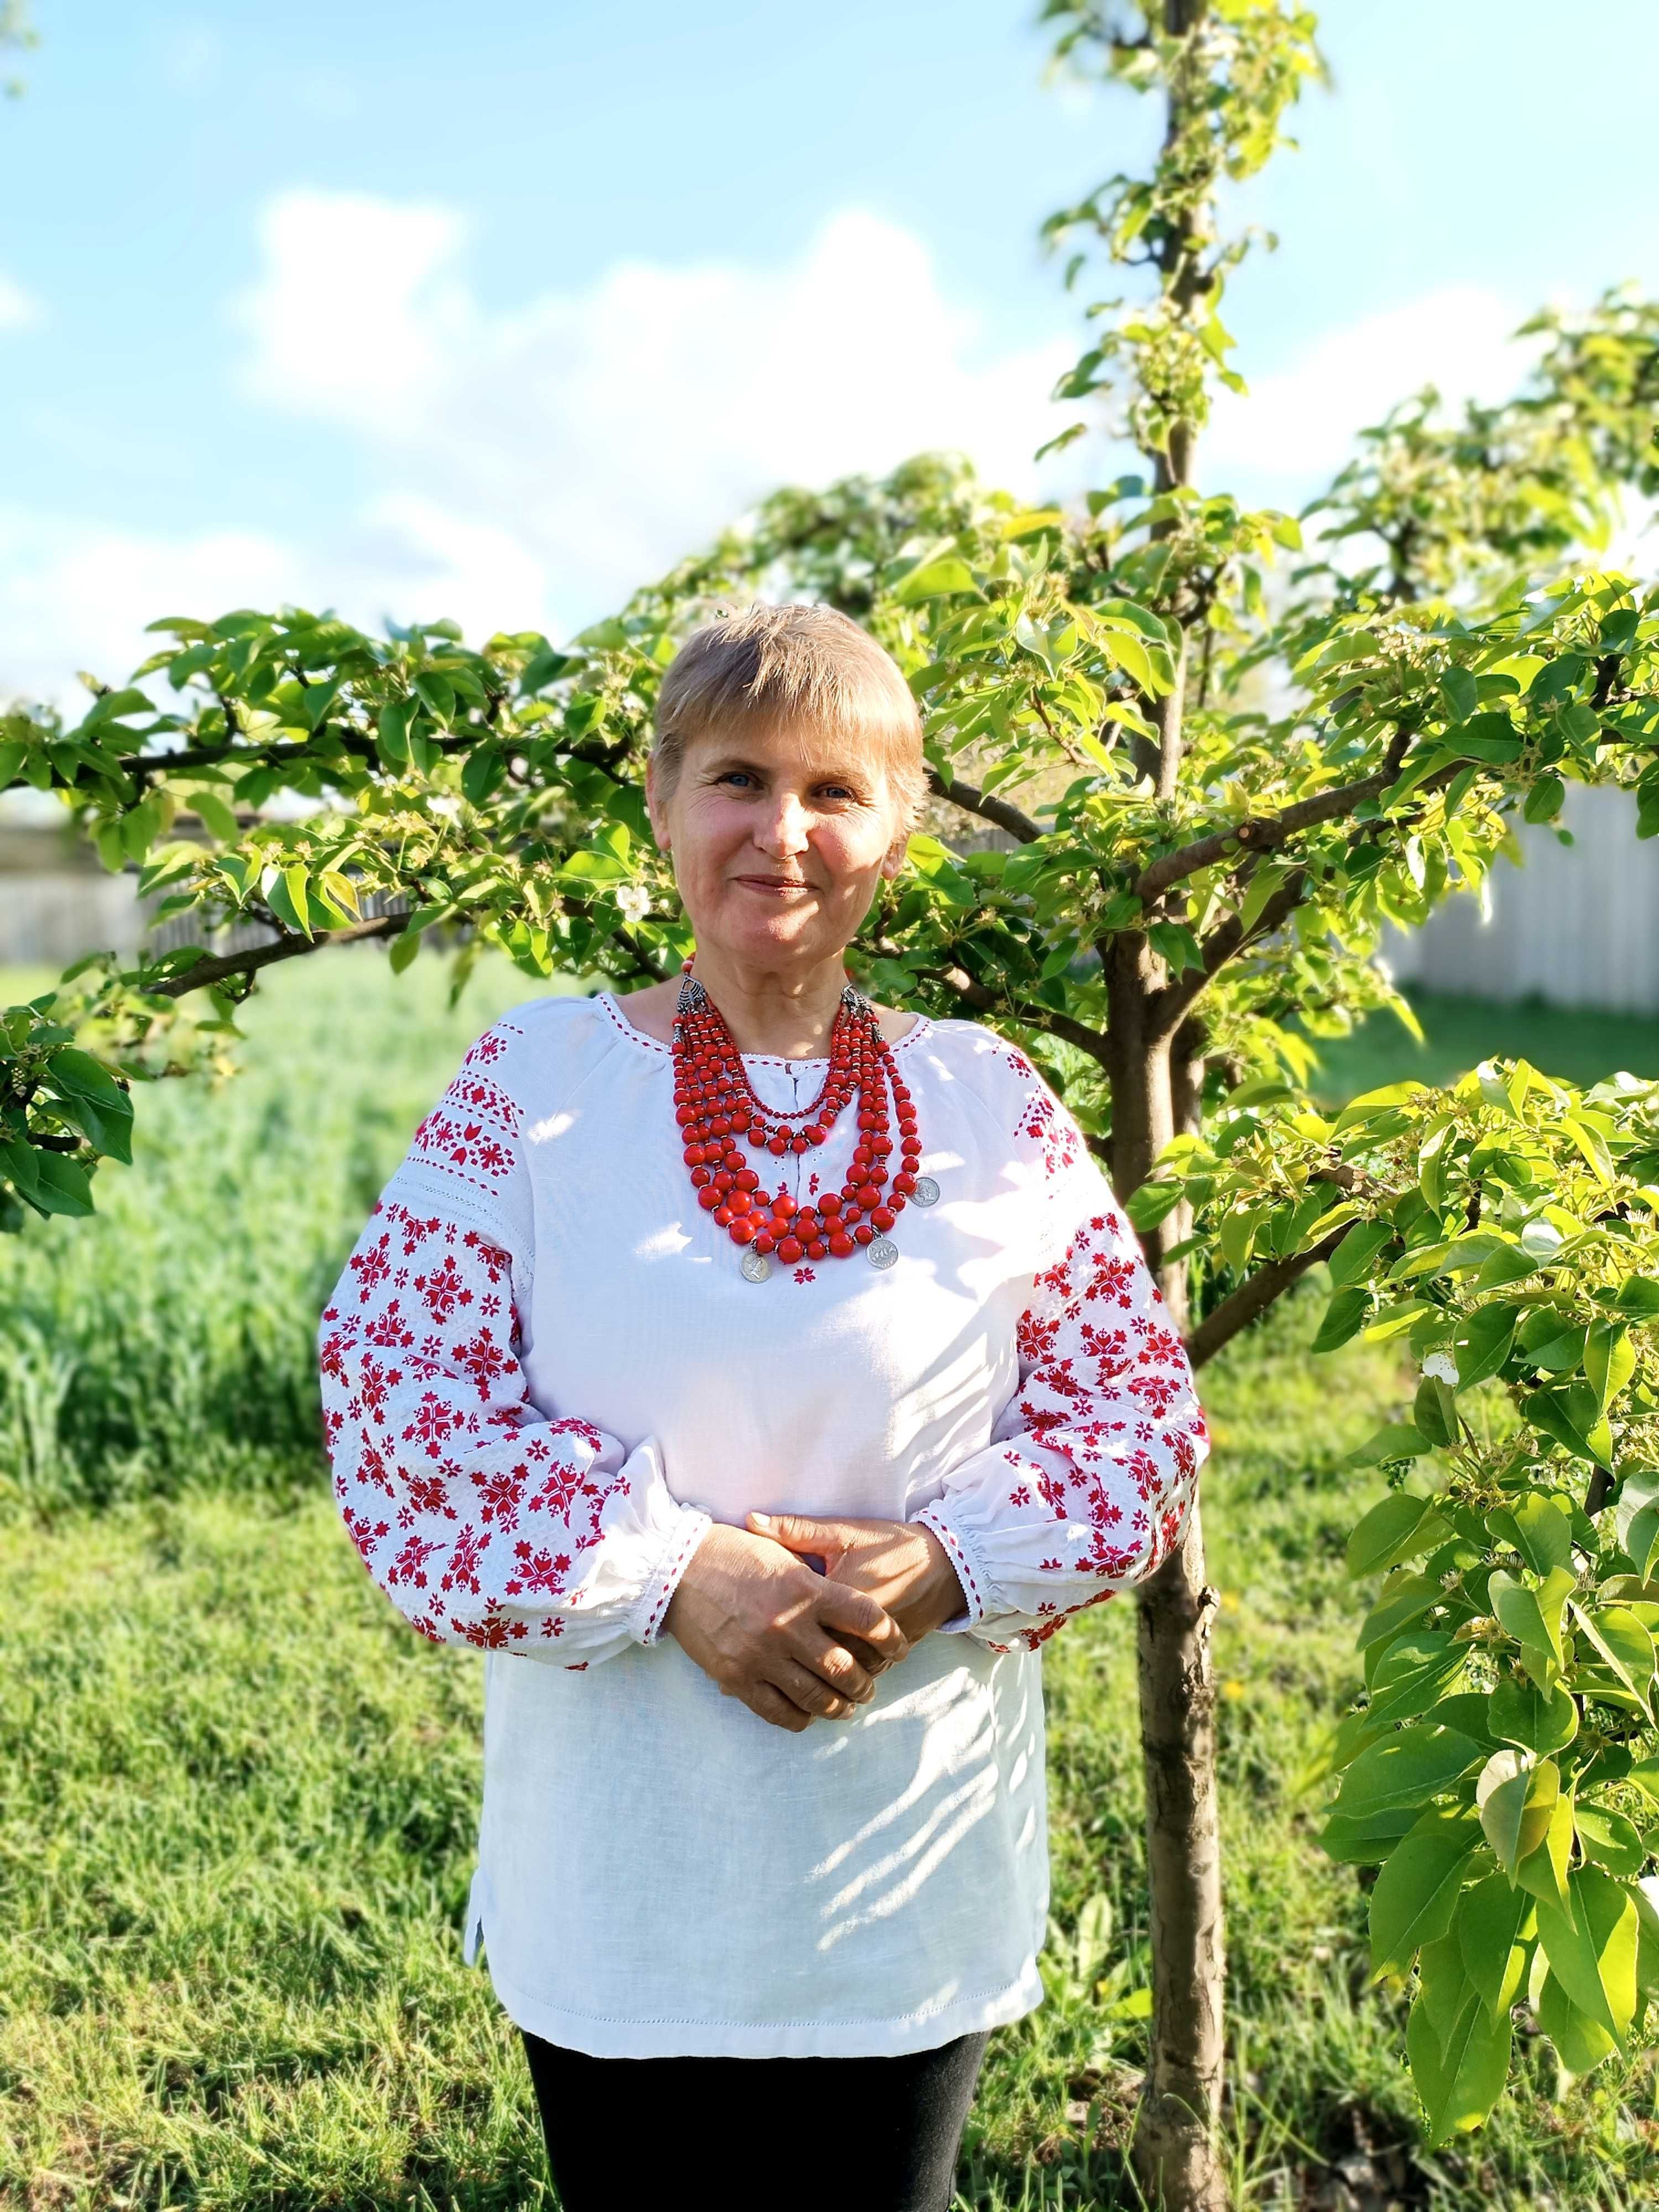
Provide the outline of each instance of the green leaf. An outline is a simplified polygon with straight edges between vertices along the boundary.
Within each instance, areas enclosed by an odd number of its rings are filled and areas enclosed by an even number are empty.
[[[1575,1806],[1575,1824],[1579,1841],[1586,1857],[1615,1876],[1632,1877],[1640,1875],[1648,1857],[1647,1846],[1633,1822],[1620,1813],[1604,1807],[1579,1803]]]
[[[1393,1422],[1376,1431],[1366,1443],[1349,1455],[1346,1464],[1361,1467],[1418,1456],[1435,1449],[1435,1443],[1413,1425]]]
[[[1623,1886],[1597,1869],[1582,1866],[1568,1875],[1570,1912],[1542,1898],[1537,1903],[1539,1934],[1551,1970],[1574,2005],[1622,2046],[1636,2004],[1637,1909]]]
[[[1379,1571],[1430,1547],[1444,1531],[1446,1524],[1434,1513],[1431,1501],[1406,1491],[1389,1492],[1364,1516],[1348,1540],[1345,1553],[1347,1574],[1355,1578]]]
[[[1430,2144],[1439,2145],[1455,2133],[1476,2127],[1485,2120],[1506,2085],[1513,2027],[1507,2009],[1493,2016],[1472,1987],[1444,2039],[1436,2036],[1420,1990],[1407,2020],[1407,2053],[1414,2082],[1424,2107]]]
[[[1545,1841],[1518,1864],[1516,1879],[1519,1886],[1541,1902],[1549,1902],[1565,1911],[1568,1905],[1567,1875],[1574,1834],[1571,1798],[1565,1795],[1558,1796]]]
[[[1641,1620],[1627,1607],[1585,1608],[1575,1602],[1572,1610],[1580,1628],[1611,1673],[1646,1711],[1650,1707],[1656,1667],[1655,1641]]]
[[[406,767],[410,761],[409,727],[416,707],[412,698],[390,703],[382,708],[379,720],[377,742],[379,750],[385,763],[394,769]]]
[[[1499,1371],[1509,1354],[1521,1310],[1510,1304],[1490,1304],[1475,1309],[1460,1322],[1454,1334],[1453,1345],[1460,1389],[1465,1389]]]
[[[1574,2005],[1557,1976],[1552,1971],[1544,1975],[1536,2007],[1540,2027],[1554,2045],[1561,2065],[1572,2075],[1586,2075],[1619,2048],[1614,2040],[1600,2025]]]
[[[1498,1684],[1487,1699],[1487,1723],[1492,1735],[1542,1754],[1559,1750],[1573,1741],[1579,1726],[1578,1709],[1572,1697],[1559,1685],[1546,1692],[1534,1681],[1510,1677]]]
[[[1432,1375],[1425,1375],[1419,1383],[1413,1403],[1413,1425],[1437,1448],[1445,1448],[1459,1443],[1461,1433],[1455,1395],[1445,1382]]]
[[[1357,1282],[1367,1273],[1373,1260],[1391,1241],[1395,1231],[1389,1222],[1356,1223],[1336,1249],[1328,1264],[1331,1281],[1339,1289]]]
[[[972,569],[959,556],[951,555],[927,561],[899,579],[893,588],[893,598],[902,605],[915,605],[928,599],[972,592],[977,588]]]
[[[1583,1358],[1585,1373],[1596,1396],[1598,1409],[1603,1413],[1630,1380],[1635,1370],[1636,1353],[1626,1327],[1621,1323],[1595,1322],[1589,1329]]]
[[[1363,1325],[1370,1307],[1370,1293],[1364,1287],[1352,1286],[1336,1291],[1328,1302],[1322,1320],[1310,1347],[1314,1353],[1328,1352],[1349,1341]]]
[[[1632,1318],[1644,1320],[1659,1317],[1659,1279],[1635,1274],[1626,1279],[1620,1287],[1614,1302],[1618,1310]]]
[[[1442,1598],[1438,1583],[1424,1574],[1401,1568],[1391,1570],[1383,1583],[1378,1601],[1362,1625],[1358,1641],[1362,1651],[1380,1642],[1389,1642]]]
[[[36,1182],[27,1194],[36,1206],[47,1213],[76,1217],[88,1215],[94,1211],[89,1176],[84,1167],[62,1152],[37,1151],[35,1154]],[[19,1189],[25,1188],[19,1179]]]
[[[209,791],[199,789],[190,793],[188,803],[211,834],[224,843],[234,843],[240,833],[234,811],[221,797]]]
[[[1464,1675],[1468,1646],[1456,1642],[1449,1632],[1418,1628],[1407,1631],[1379,1651],[1374,1668],[1368,1669],[1370,1703],[1363,1716],[1369,1729],[1389,1726],[1416,1717],[1433,1706],[1437,1721],[1446,1720],[1439,1700]]]
[[[1333,1814],[1318,1837],[1322,1850],[1340,1863],[1373,1866],[1385,1860],[1400,1840],[1414,1826],[1418,1814],[1413,1807],[1403,1807],[1352,1815]]]
[[[1620,1546],[1630,1554],[1637,1576],[1645,1582],[1652,1571],[1659,1548],[1659,1474],[1644,1469],[1632,1472],[1621,1486],[1615,1510],[1615,1524]]]
[[[1367,1342],[1388,1341],[1405,1334],[1419,1321],[1438,1311],[1429,1300],[1415,1299],[1401,1302],[1382,1309],[1364,1332]]]
[[[1149,1182],[1141,1184],[1131,1195],[1126,1208],[1130,1222],[1138,1230],[1149,1231],[1167,1217],[1180,1204],[1184,1194],[1184,1184],[1181,1182]]]
[[[1467,721],[1445,732],[1443,740],[1443,749],[1455,757],[1467,758],[1494,765],[1506,765],[1520,759],[1524,740],[1506,714],[1489,710],[1472,715]]]
[[[1333,1810],[1350,1818],[1407,1806],[1421,1807],[1464,1774],[1480,1755],[1478,1747],[1465,1735],[1431,1722],[1414,1723],[1363,1750],[1345,1773]]]
[[[1486,1762],[1476,1784],[1476,1799],[1481,1828],[1504,1874],[1513,1880],[1520,1861],[1539,1848],[1547,1839],[1559,1794],[1559,1771],[1553,1760],[1547,1759],[1534,1765],[1525,1764],[1525,1755],[1513,1748],[1495,1753]]]
[[[1449,1928],[1462,1883],[1480,1841],[1480,1825],[1466,1813],[1435,1809],[1425,1815],[1396,1847],[1382,1867],[1370,1897],[1369,1920],[1373,1980],[1390,1972],[1405,1972],[1418,1948],[1443,1936]]]
[[[1525,1943],[1531,1927],[1534,1903],[1526,1893],[1516,1890],[1501,1873],[1466,1887],[1459,1898],[1455,1921],[1465,1973],[1491,2013],[1506,2013],[1518,1991],[1526,1959]]]
[[[1521,1553],[1528,1566],[1542,1577],[1555,1569],[1571,1567],[1572,1553],[1572,1515],[1569,1501],[1539,1491],[1529,1491],[1513,1507],[1498,1508],[1486,1516],[1486,1527],[1493,1535]]]
[[[391,969],[395,974],[401,974],[410,965],[419,952],[421,943],[421,933],[406,928],[392,939],[388,956]]]
[[[1504,1630],[1520,1644],[1522,1666],[1540,1689],[1552,1689],[1560,1673],[1565,1657],[1562,1638],[1562,1613],[1565,1601],[1576,1585],[1576,1577],[1569,1569],[1553,1569],[1536,1591],[1499,1569],[1488,1577],[1488,1603]]]
[[[1484,1291],[1504,1287],[1538,1272],[1539,1262],[1515,1243],[1501,1241],[1480,1265],[1476,1280],[1478,1289]]]
[[[1522,1417],[1542,1433],[1564,1445],[1573,1456],[1592,1460],[1612,1471],[1612,1435],[1599,1407],[1594,1390],[1588,1383],[1575,1383],[1562,1389],[1540,1389],[1522,1402]]]

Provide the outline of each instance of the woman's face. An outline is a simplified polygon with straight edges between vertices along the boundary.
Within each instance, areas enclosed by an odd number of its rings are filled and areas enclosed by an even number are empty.
[[[664,797],[653,766],[647,775],[647,799],[657,842],[669,854],[699,945],[746,965],[795,969],[837,957],[858,930],[882,877],[895,877],[903,865],[906,841],[883,764],[850,743],[807,726],[707,733],[687,744],[673,792]]]

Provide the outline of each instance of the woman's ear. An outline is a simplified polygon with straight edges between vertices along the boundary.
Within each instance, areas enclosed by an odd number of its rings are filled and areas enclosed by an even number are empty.
[[[645,775],[645,795],[647,815],[655,843],[664,856],[670,853],[670,842],[657,778],[655,757],[647,755]]]
[[[882,860],[880,872],[885,879],[893,880],[902,872],[907,862],[909,832],[901,831],[889,848]]]

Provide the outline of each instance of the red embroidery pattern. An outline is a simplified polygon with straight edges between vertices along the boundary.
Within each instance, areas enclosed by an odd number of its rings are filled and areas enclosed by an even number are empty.
[[[477,1041],[469,1051],[447,1092],[416,1129],[410,1156],[477,1187],[499,1189],[512,1172],[523,1118],[513,1099],[486,1072],[506,1056],[509,1037],[524,1034],[511,1024],[501,1024]]]
[[[1020,1386],[994,1427],[992,1449],[962,1485],[921,1514],[950,1549],[976,1620],[1035,1650],[1074,1614],[1150,1577],[1176,1543],[1208,1442],[1184,1347],[1168,1320],[1132,1229],[1087,1166],[1082,1134],[1023,1056],[1008,1048],[1002,1056],[1030,1085],[1021,1102],[1015,1129],[1050,1182],[1060,1181],[1094,1209],[1075,1229],[1061,1259],[1035,1276],[1032,1296],[1016,1328]],[[981,1588],[988,1571],[1000,1585],[994,1594]],[[1065,1190],[1048,1194],[1063,1209]]]
[[[1016,1134],[1034,1146],[1046,1174],[1051,1177],[1075,1166],[1085,1155],[1085,1146],[1075,1121],[1057,1101],[1026,1057],[1010,1048],[1005,1056],[1012,1066],[1026,1079],[1030,1087],[1016,1124]]]
[[[1022,1386],[997,1426],[1012,1480],[1006,1496],[1008,1511],[1066,1528],[1063,1556],[1042,1556],[1036,1571],[1097,1584],[1073,1603],[1042,1604],[1043,1625],[1021,1632],[1027,1647],[1036,1648],[1075,1613],[1152,1574],[1173,1547],[1208,1439],[1183,1346],[1168,1322],[1132,1231],[1115,1206],[1083,1223],[1061,1261],[1039,1276],[1018,1332]]]
[[[530,1402],[518,1356],[518,1323],[508,1297],[509,1256],[473,1230],[413,1213],[392,1200],[376,1208],[323,1318],[320,1347],[325,1435],[343,1520],[373,1577],[427,1638],[495,1649],[563,1634],[568,1613],[580,1605],[584,1557],[602,1540],[605,1510],[628,1486],[600,1466],[607,1441],[591,1424],[572,1418],[543,1422]]]

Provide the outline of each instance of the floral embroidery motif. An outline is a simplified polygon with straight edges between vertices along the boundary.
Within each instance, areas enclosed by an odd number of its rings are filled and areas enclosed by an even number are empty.
[[[1020,1385],[994,1429],[993,1447],[960,1491],[951,1489],[922,1516],[958,1552],[975,1533],[998,1587],[980,1605],[986,1632],[1036,1649],[1074,1614],[1150,1577],[1178,1540],[1208,1440],[1183,1345],[1170,1327],[1133,1231],[1091,1166],[1080,1132],[1021,1054],[1003,1055],[1031,1085],[1020,1104],[1016,1133],[1042,1168],[1057,1216],[1073,1224],[1063,1257],[1038,1273],[1015,1333]]]
[[[510,1298],[511,1257],[475,1229],[410,1210],[392,1197],[376,1208],[323,1318],[319,1350],[325,1433],[343,1521],[371,1574],[425,1637],[494,1650],[565,1635],[570,1613],[581,1605],[583,1565],[629,1497],[629,1478],[608,1472],[618,1447],[588,1421],[572,1417],[544,1420],[531,1403],[519,1358],[520,1325]],[[511,1103],[483,1077],[465,1072],[448,1094],[505,1129]],[[469,1067],[497,1059],[491,1032],[469,1056]],[[434,1117],[428,1116],[414,1154],[430,1157]],[[482,1146],[463,1131],[471,1160],[483,1158]]]

